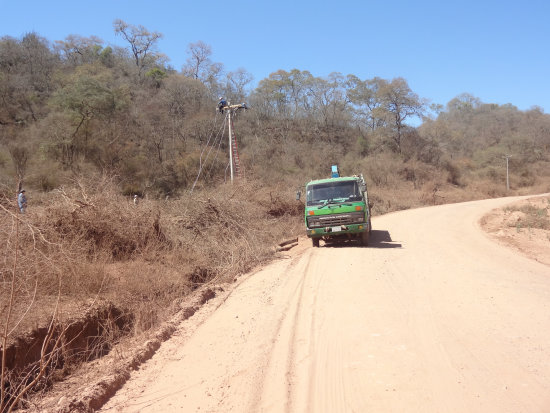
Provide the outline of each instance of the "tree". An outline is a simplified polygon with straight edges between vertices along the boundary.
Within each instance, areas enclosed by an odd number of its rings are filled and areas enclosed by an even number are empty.
[[[309,71],[301,71],[297,69],[293,69],[289,72],[281,70],[271,73],[267,79],[263,79],[259,84],[254,93],[258,105],[258,109],[267,115],[275,115],[285,117],[290,117],[295,119],[306,117],[311,114],[312,100],[312,86],[315,80]]]
[[[224,92],[225,97],[234,102],[244,102],[248,94],[246,90],[247,86],[252,82],[253,76],[243,68],[240,68],[233,72],[229,72],[226,77],[225,94]]]
[[[76,35],[69,35],[62,41],[56,41],[54,48],[63,61],[74,67],[84,64],[89,64],[93,63],[101,58],[103,49],[102,45],[103,41],[97,37],[93,36],[88,38]]]
[[[0,103],[0,124],[15,124],[20,125],[36,121],[43,116],[45,109],[44,103],[53,88],[53,73],[58,63],[56,56],[51,52],[48,41],[34,33],[28,33],[20,41],[9,37],[3,37],[0,41]]]
[[[182,72],[184,75],[201,81],[207,85],[213,97],[214,96],[220,94],[220,89],[219,80],[223,72],[223,64],[211,61],[212,50],[210,46],[202,41],[197,41],[199,42],[189,44],[187,48],[188,57],[185,64],[182,68]]]
[[[481,106],[481,102],[479,98],[467,93],[463,93],[454,98],[447,103],[447,110],[450,114],[454,114],[458,113],[463,114],[471,114],[477,109]]]
[[[66,166],[72,166],[76,154],[88,155],[93,148],[95,150],[104,143],[96,138],[106,131],[112,130],[108,125],[117,113],[128,106],[129,98],[126,87],[115,85],[111,72],[107,69],[100,66],[82,66],[69,78],[69,82],[55,93],[51,102],[64,112],[66,122],[70,122],[70,125],[66,125],[65,131],[60,137],[57,133],[53,136],[58,140],[56,144],[60,153],[59,157]],[[111,140],[107,135],[107,143]]]
[[[311,93],[313,97],[313,106],[316,112],[320,117],[325,126],[336,127],[342,127],[348,125],[346,94],[343,88],[344,80],[343,76],[339,73],[331,73],[327,79],[317,78],[312,82]]]
[[[30,153],[28,148],[24,146],[20,145],[14,145],[9,148],[9,150],[17,176],[19,181],[22,182],[24,178]]]
[[[194,43],[190,43],[187,47],[187,51],[189,56],[182,70],[185,75],[194,79],[204,80],[204,73],[208,72],[208,68],[212,63],[210,57],[212,54],[211,46],[201,41]]]
[[[354,75],[348,75],[346,81],[346,95],[354,110],[354,113],[359,124],[364,124],[370,132],[374,132],[377,127],[383,126],[380,118],[375,116],[376,111],[382,104],[379,94],[379,90],[384,81],[380,78],[376,77],[372,79],[363,81]]]
[[[381,110],[377,111],[379,117],[383,117],[387,121],[387,125],[392,131],[391,137],[394,150],[401,154],[401,147],[403,135],[407,127],[405,121],[414,116],[422,117],[426,103],[418,97],[418,95],[411,90],[404,78],[395,78],[389,82],[385,81],[381,82],[377,95],[379,99],[382,103]]]
[[[168,112],[175,122],[181,123],[187,117],[198,113],[207,103],[207,91],[205,86],[199,80],[193,79],[180,75],[175,74],[168,77],[164,83],[160,93],[163,95],[166,102],[166,107]]]
[[[158,32],[151,32],[141,25],[138,26],[130,25],[122,20],[118,19],[113,22],[116,35],[121,35],[130,45],[132,54],[135,64],[138,69],[138,76],[141,76],[145,68],[154,66],[154,65],[161,56],[156,52],[157,42],[164,36]]]

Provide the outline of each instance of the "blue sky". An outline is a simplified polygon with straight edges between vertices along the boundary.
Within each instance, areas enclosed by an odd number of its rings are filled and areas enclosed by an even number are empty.
[[[214,61],[223,63],[226,70],[231,71],[241,67],[253,74],[256,83],[278,69],[290,70],[294,68],[310,71],[314,76],[323,77],[332,72],[354,74],[362,79],[404,77],[414,92],[434,103],[445,104],[455,96],[467,92],[487,103],[513,104],[523,111],[536,104],[550,113],[550,2],[538,0],[511,1],[507,0],[417,1],[396,0],[392,1],[321,1],[280,0],[276,2],[243,0],[236,1],[96,0],[87,2],[75,0],[0,0],[0,36],[20,37],[26,33],[33,31],[51,41],[60,40],[71,34],[99,37],[109,44],[127,46],[122,39],[114,35],[113,22],[117,17],[133,25],[144,25],[148,30],[162,32],[164,37],[159,44],[160,51],[168,56],[173,67],[179,71],[187,58],[186,46],[201,39],[212,47]]]

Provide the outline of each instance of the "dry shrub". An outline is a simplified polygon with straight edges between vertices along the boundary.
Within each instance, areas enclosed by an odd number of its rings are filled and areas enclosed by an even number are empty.
[[[290,189],[268,188],[242,181],[205,191],[186,194],[181,199],[168,201],[142,200],[137,206],[117,193],[108,179],[80,180],[75,186],[53,191],[41,200],[41,205],[31,204],[26,215],[16,214],[14,201],[4,200],[10,209],[2,209],[4,226],[0,229],[0,242],[7,246],[2,256],[0,292],[2,315],[5,311],[15,255],[15,239],[20,241],[15,300],[10,328],[16,328],[11,336],[13,341],[24,332],[43,328],[53,315],[61,325],[72,318],[107,303],[113,303],[120,312],[121,319],[130,320],[127,325],[102,329],[101,337],[94,337],[98,356],[120,338],[119,333],[131,327],[134,334],[140,334],[158,325],[177,310],[181,299],[204,283],[232,281],[236,276],[268,261],[274,254],[276,244],[303,231],[303,211],[294,200],[294,195]],[[13,228],[18,218],[21,224],[18,238]]]
[[[108,181],[103,181],[100,185],[91,188],[85,187],[81,184],[76,188],[58,190],[53,193],[59,198],[44,209],[42,225],[50,227],[60,240],[72,240],[80,243],[89,257],[104,254],[111,257],[115,260],[124,260],[151,249],[155,250],[169,247],[169,243],[162,231],[160,224],[160,211],[151,203],[142,203],[145,205],[134,205],[129,199],[118,194],[113,185]]]
[[[270,205],[267,211],[267,214],[273,217],[281,217],[289,215],[292,216],[302,216],[304,213],[304,205],[302,202],[294,200],[295,201],[290,201],[287,197],[283,198],[279,195],[273,195],[270,191]]]
[[[398,172],[399,175],[403,180],[408,181],[413,183],[415,189],[420,189],[428,182],[432,181],[437,174],[436,168],[415,160],[411,160],[406,163],[402,165]]]
[[[109,179],[81,180],[73,187],[53,191],[42,200],[43,205],[31,205],[20,233],[20,298],[29,301],[36,291],[38,297],[54,296],[59,292],[64,296],[78,300],[98,298],[111,300],[135,315],[137,328],[145,330],[157,324],[171,309],[170,304],[177,298],[184,296],[202,284],[216,280],[230,280],[235,276],[267,261],[274,253],[273,246],[284,239],[301,233],[303,209],[291,190],[269,189],[242,181],[205,191],[186,194],[177,200],[161,201],[143,199],[136,206],[127,198],[117,193]],[[9,227],[3,227],[2,243],[13,244],[13,232]],[[14,254],[7,253],[3,258],[2,274],[7,273]]]
[[[440,181],[431,181],[425,185],[423,189],[421,194],[420,199],[423,205],[439,205],[451,202],[448,196],[448,192],[445,192],[446,186]]]
[[[445,159],[440,162],[442,167],[447,173],[447,182],[454,185],[459,186],[463,186],[461,169],[457,163],[449,159]]]
[[[518,210],[524,213],[524,215],[521,220],[521,224],[523,227],[543,229],[547,230],[550,229],[550,198],[547,198],[548,206],[541,206],[541,207],[529,204],[522,207]]]
[[[397,154],[391,153],[377,153],[363,159],[358,163],[353,166],[347,166],[350,171],[348,175],[352,174],[363,173],[366,180],[370,187],[387,188],[396,188],[403,184],[404,179],[399,175],[404,165],[402,160]],[[418,163],[411,162],[409,165],[418,170]]]
[[[107,289],[113,282],[108,273],[108,265],[114,261],[121,261],[143,256],[155,257],[171,247],[160,226],[160,211],[151,204],[135,206],[117,193],[108,179],[94,181],[80,182],[74,187],[53,191],[42,201],[43,205],[30,205],[27,214],[18,216],[24,220],[19,232],[19,276],[27,296],[36,288],[40,296],[53,295],[59,293],[75,297],[92,297]],[[2,242],[9,246],[14,244],[13,216],[11,226],[3,227],[0,236]],[[13,249],[7,248],[3,267],[7,270],[13,262]]]
[[[195,265],[191,275],[191,280],[198,284],[213,279],[228,279],[266,261],[273,253],[273,246],[287,236],[292,236],[302,229],[300,226],[303,210],[298,214],[298,206],[287,199],[292,199],[289,191],[281,195],[276,188],[270,191],[260,185],[238,180],[234,185],[223,185],[213,190],[205,190],[199,194],[187,195],[176,201],[169,203],[166,218],[172,221],[164,225],[168,230],[167,236],[178,246],[171,252],[176,256],[191,255],[195,257]]]

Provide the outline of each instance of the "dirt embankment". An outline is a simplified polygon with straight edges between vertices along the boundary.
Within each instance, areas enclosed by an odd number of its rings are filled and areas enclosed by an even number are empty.
[[[523,200],[492,211],[481,219],[480,223],[483,229],[496,241],[518,251],[532,259],[550,266],[550,197],[543,196]]]

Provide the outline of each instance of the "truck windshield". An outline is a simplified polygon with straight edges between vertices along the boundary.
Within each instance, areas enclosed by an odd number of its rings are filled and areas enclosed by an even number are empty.
[[[362,199],[358,186],[356,181],[338,181],[336,182],[330,182],[308,185],[306,189],[307,193],[307,197],[306,202],[308,206],[321,205],[326,205],[330,203],[339,203],[351,201],[358,201]]]

